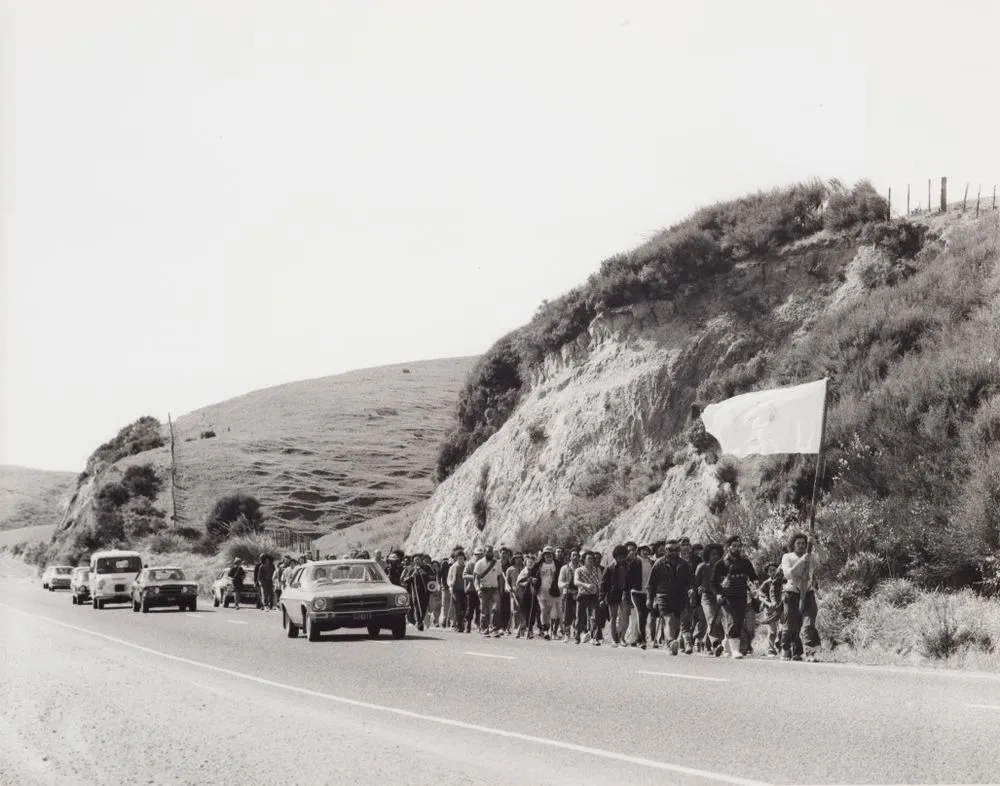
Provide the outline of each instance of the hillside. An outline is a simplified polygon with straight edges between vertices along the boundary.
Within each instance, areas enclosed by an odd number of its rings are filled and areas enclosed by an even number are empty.
[[[170,455],[168,426],[150,425],[158,433],[124,429],[122,434],[95,452],[56,537],[57,550],[86,550],[87,536],[95,530],[95,506],[103,491],[126,478],[130,467],[152,466],[159,482],[151,501],[154,510],[139,511],[144,517],[164,515],[168,523],[176,503],[176,527],[201,529],[214,503],[223,495],[244,492],[260,500],[266,525],[314,536],[396,511],[431,495],[435,453],[449,421],[453,402],[475,358],[450,358],[367,369],[260,390],[188,413],[175,421],[176,493],[171,497],[169,479]]]
[[[605,552],[624,539],[645,541],[682,534],[705,540],[741,531],[756,555],[776,557],[791,528],[803,525],[815,475],[815,457],[778,456],[737,459],[719,455],[718,446],[691,414],[692,407],[745,392],[829,377],[828,458],[820,480],[819,530],[829,553],[828,570],[836,580],[870,583],[884,576],[906,576],[929,585],[993,581],[988,556],[1000,546],[1000,234],[996,213],[930,215],[886,222],[886,205],[866,183],[849,190],[810,183],[707,208],[636,250],[610,260],[581,288],[542,308],[533,322],[501,339],[479,362],[459,398],[458,418],[438,457],[439,486],[412,528],[405,548],[442,554],[456,543],[500,543],[534,549],[546,542],[593,545]]]
[[[76,482],[76,474],[71,472],[58,472],[3,465],[0,469],[0,531],[55,524],[61,519]]]

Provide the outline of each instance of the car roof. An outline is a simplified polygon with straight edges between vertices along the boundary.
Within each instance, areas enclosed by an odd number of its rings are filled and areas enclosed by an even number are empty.
[[[354,565],[358,564],[363,565],[368,565],[377,564],[374,560],[368,559],[340,559],[336,560],[326,560],[309,562],[301,566],[302,567],[330,566],[345,565]]]
[[[72,569],[73,567],[74,566],[64,565],[50,565],[49,568],[50,569],[64,568],[68,568]]]
[[[109,550],[103,551],[94,552],[91,557],[105,558],[124,557],[128,557],[137,556],[141,558],[141,554],[139,552],[126,550]]]
[[[179,566],[167,565],[165,566],[150,566],[146,568],[147,571],[160,570],[184,570]]]

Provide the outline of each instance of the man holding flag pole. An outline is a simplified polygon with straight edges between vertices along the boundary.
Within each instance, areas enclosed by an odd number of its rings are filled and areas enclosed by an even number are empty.
[[[788,582],[784,597],[786,633],[783,644],[783,660],[792,658],[791,648],[801,630],[805,638],[807,660],[813,660],[820,643],[815,624],[817,610],[813,582],[814,571],[813,539],[820,474],[824,455],[827,400],[827,378],[809,383],[743,394],[705,407],[701,415],[706,431],[718,440],[724,453],[738,457],[773,454],[817,454],[809,521],[809,535],[798,533],[792,537],[791,550],[782,558],[782,569]]]

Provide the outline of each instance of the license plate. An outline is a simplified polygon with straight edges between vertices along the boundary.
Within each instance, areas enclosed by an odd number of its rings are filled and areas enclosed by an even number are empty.
[[[358,612],[352,614],[352,619],[357,620],[366,621],[372,618],[372,612]]]

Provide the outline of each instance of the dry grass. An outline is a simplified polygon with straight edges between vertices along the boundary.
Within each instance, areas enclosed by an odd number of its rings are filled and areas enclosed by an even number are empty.
[[[335,531],[313,542],[313,546],[323,555],[331,554],[342,555],[355,548],[366,549],[372,553],[379,548],[385,553],[396,547],[401,547],[408,535],[413,523],[426,506],[426,500],[409,505],[394,513],[372,519],[348,528]]]
[[[61,517],[63,509],[75,485],[76,477],[72,472],[55,472],[4,465],[0,467],[0,531],[6,530],[57,524]]]
[[[17,544],[41,542],[46,542],[50,540],[56,528],[56,524],[46,524],[37,526],[6,530],[0,531],[0,549],[8,548]]]

